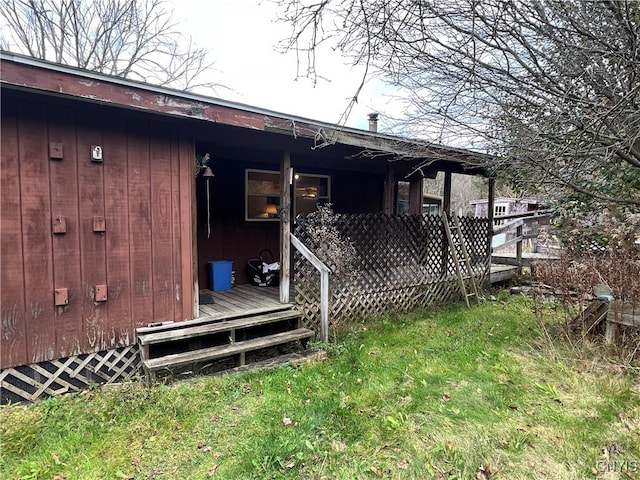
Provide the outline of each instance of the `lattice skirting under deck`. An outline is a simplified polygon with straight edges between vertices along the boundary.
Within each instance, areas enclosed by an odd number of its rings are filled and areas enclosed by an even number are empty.
[[[322,260],[332,272],[329,281],[329,318],[330,328],[355,319],[392,312],[403,312],[463,298],[451,251],[454,247],[459,260],[465,258],[460,243],[449,246],[441,216],[422,215],[396,216],[380,214],[339,214],[330,226],[336,236],[352,246],[355,252],[351,273],[336,273],[334,258],[325,254]],[[299,252],[295,250],[295,305],[303,314],[303,325],[318,331],[320,314],[320,277],[318,271]],[[490,269],[490,257],[488,253],[489,223],[487,218],[460,217],[461,230],[471,269],[464,276],[472,275],[478,285],[482,285],[488,277]],[[297,217],[295,236],[313,252],[325,244],[321,233],[315,231],[304,217]],[[340,251],[335,250],[334,255],[340,258]]]
[[[27,365],[4,369],[0,371],[0,389],[1,403],[5,404],[10,402],[33,401],[43,397],[54,396],[84,390],[92,385],[110,383],[129,379],[141,370],[141,362],[137,344],[112,350],[85,354]]]

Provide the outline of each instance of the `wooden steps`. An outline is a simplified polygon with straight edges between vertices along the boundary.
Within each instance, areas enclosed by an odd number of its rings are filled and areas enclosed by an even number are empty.
[[[190,321],[137,329],[136,334],[144,368],[152,376],[178,373],[188,369],[192,371],[200,371],[219,362],[221,370],[244,366],[245,364],[281,355],[280,347],[286,346],[291,350],[299,351],[315,333],[311,330],[300,327],[301,314],[288,306],[230,315],[225,318],[203,318]]]
[[[294,330],[265,336],[250,340],[233,343],[227,345],[195,350],[177,354],[170,354],[157,358],[145,360],[143,363],[146,368],[151,371],[168,368],[173,368],[205,361],[210,361],[258,349],[310,338],[314,333],[307,329],[301,328]]]

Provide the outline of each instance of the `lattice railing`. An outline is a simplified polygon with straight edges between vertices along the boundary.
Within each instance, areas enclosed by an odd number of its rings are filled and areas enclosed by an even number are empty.
[[[138,347],[134,345],[113,350],[97,352],[33,364],[4,369],[0,373],[1,400],[3,404],[10,402],[25,401],[33,401],[44,396],[55,396],[70,392],[75,392],[87,389],[91,385],[127,380],[140,371],[141,363]]]
[[[355,248],[357,255],[357,260],[351,273],[332,273],[330,280],[330,320],[332,325],[364,316],[375,315],[390,311],[408,311],[438,302],[445,302],[460,298],[460,287],[455,274],[455,267],[450,254],[441,217],[420,215],[402,216],[392,216],[381,214],[359,214],[355,215],[337,215],[335,226],[343,238],[348,239]],[[302,256],[294,252],[295,300],[304,317],[307,327],[318,329],[320,290],[319,274]],[[473,275],[478,284],[483,283],[489,274],[490,262],[487,245],[489,224],[487,219],[470,217],[460,217],[461,228],[467,250],[471,260]],[[319,240],[309,231],[305,218],[297,217],[295,235],[312,250]],[[331,259],[320,259],[331,267]],[[457,250],[460,259],[463,253]]]

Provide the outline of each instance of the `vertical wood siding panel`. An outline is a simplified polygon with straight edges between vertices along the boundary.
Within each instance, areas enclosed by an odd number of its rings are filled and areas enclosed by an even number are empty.
[[[25,320],[24,275],[20,194],[20,165],[18,145],[17,114],[14,103],[3,100],[1,117],[2,131],[0,139],[0,263],[1,312],[0,322],[0,369],[27,363],[27,345]]]
[[[49,159],[45,111],[40,104],[26,102],[20,105],[18,131],[19,138],[20,168],[21,209],[23,229],[24,269],[26,318],[26,327],[28,363],[34,363],[53,358],[55,354],[55,335],[54,318],[50,195],[49,186]]]
[[[79,109],[77,138],[79,207],[81,252],[82,308],[84,324],[84,351],[89,352],[107,349],[108,309],[108,300],[104,302],[95,302],[95,286],[107,284],[106,271],[106,243],[105,236],[109,234],[109,223],[106,221],[106,233],[93,232],[93,217],[105,217],[104,192],[104,163],[91,161],[91,145],[99,145],[103,147],[103,162],[110,161],[108,150],[104,147],[99,113],[92,109]]]
[[[192,319],[198,314],[195,310],[195,293],[194,284],[196,280],[195,274],[197,271],[195,266],[196,260],[194,253],[196,246],[196,237],[194,217],[195,211],[194,193],[195,189],[194,178],[194,163],[195,153],[193,144],[187,139],[188,135],[181,135],[179,150],[180,180],[180,225],[182,246],[181,251],[183,306],[182,319]]]
[[[173,320],[173,273],[171,213],[171,170],[170,131],[166,125],[158,124],[153,129],[154,133],[151,139],[150,148],[151,168],[150,172],[151,184],[151,209],[153,248],[152,256],[153,268],[153,282],[154,322]]]
[[[171,181],[171,231],[173,259],[173,276],[172,281],[174,310],[172,319],[177,321],[183,319],[183,306],[184,300],[182,282],[182,239],[185,235],[190,238],[190,232],[182,232],[180,221],[180,209],[181,195],[188,193],[180,191],[180,173],[179,138],[175,130],[172,133],[170,149],[171,151],[171,171],[170,175]]]
[[[127,153],[127,139],[125,130],[126,118],[123,114],[105,116],[103,134],[104,147],[107,157],[104,164],[105,184],[105,205],[107,221],[106,246],[106,267],[108,290],[108,307],[109,321],[108,330],[109,348],[131,345],[134,341],[134,336],[131,312],[131,288],[129,246],[131,238],[129,232],[129,213]]]
[[[56,357],[64,357],[82,353],[83,325],[82,311],[83,293],[81,280],[80,247],[78,183],[75,111],[50,105],[48,117],[49,125],[49,141],[63,144],[63,160],[50,160],[52,216],[50,223],[59,216],[66,220],[66,233],[52,234],[53,258],[54,288],[68,288],[68,305],[55,307],[56,347]]]
[[[149,130],[146,122],[129,118],[127,133],[127,157],[129,208],[130,254],[132,300],[132,319],[134,328],[146,325],[153,321],[153,292],[151,251],[152,253],[150,185]]]

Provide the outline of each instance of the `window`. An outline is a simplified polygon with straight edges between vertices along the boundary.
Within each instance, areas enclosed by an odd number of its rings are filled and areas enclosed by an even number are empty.
[[[249,221],[277,221],[280,198],[280,175],[277,171],[246,169],[246,192],[245,219]],[[296,174],[294,180],[294,208],[293,217],[298,214],[307,214],[317,210],[317,203],[324,204],[330,202],[330,177],[325,175],[303,174]]]
[[[496,217],[503,216],[507,214],[507,204],[496,204],[494,207],[494,218]],[[496,226],[504,224],[505,219],[498,219],[494,220],[494,226]]]
[[[246,169],[246,190],[245,219],[253,221],[266,220],[278,220],[277,210],[280,200],[280,177],[279,172],[262,170],[256,170]]]
[[[398,181],[396,184],[396,215],[409,215],[410,198],[410,182],[404,181]]]
[[[306,215],[317,210],[317,204],[323,204],[330,203],[330,177],[325,175],[295,174],[295,193],[294,216],[300,214]]]

